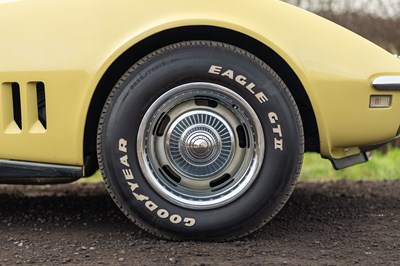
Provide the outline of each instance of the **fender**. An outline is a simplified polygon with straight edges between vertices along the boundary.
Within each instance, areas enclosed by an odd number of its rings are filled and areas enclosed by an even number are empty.
[[[72,165],[83,165],[83,139],[86,116],[95,88],[109,66],[125,51],[139,42],[164,30],[187,26],[203,25],[224,28],[242,33],[270,47],[286,61],[300,79],[310,99],[317,119],[321,144],[321,154],[326,157],[340,158],[359,152],[358,146],[376,144],[395,137],[398,127],[397,112],[400,102],[400,94],[393,94],[394,108],[375,111],[368,110],[365,103],[370,95],[377,92],[371,87],[372,81],[381,76],[400,76],[400,61],[379,47],[331,22],[305,11],[280,1],[270,0],[230,1],[230,5],[209,0],[199,2],[179,0],[169,1],[155,0],[150,3],[122,0],[110,1],[100,0],[54,2],[50,0],[3,1],[0,5],[0,31],[2,38],[0,53],[0,85],[18,83],[21,89],[22,121],[30,121],[31,102],[29,84],[40,81],[45,85],[48,121],[48,129],[39,133],[34,130],[34,123],[23,124],[22,132],[6,133],[2,130],[0,134],[0,158]],[[358,118],[369,115],[368,124]],[[342,106],[353,106],[351,114]],[[386,119],[381,119],[383,112]]]

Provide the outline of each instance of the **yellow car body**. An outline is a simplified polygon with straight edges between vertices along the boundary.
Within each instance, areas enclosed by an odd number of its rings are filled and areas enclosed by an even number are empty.
[[[189,40],[207,40],[227,43],[247,50],[266,61],[270,58],[277,72],[290,89],[300,109],[306,135],[306,150],[318,151],[323,157],[338,161],[356,157],[372,147],[389,141],[397,137],[400,123],[400,60],[367,40],[333,23],[301,9],[276,0],[189,1],[185,0],[162,1],[92,0],[81,1],[27,0],[0,0],[0,167],[8,162],[51,165],[70,166],[79,170],[78,175],[92,175],[97,168],[96,149],[96,132],[102,108],[113,86],[129,67],[146,55],[166,45]],[[39,119],[38,87],[45,91],[45,123]],[[381,108],[372,105],[374,96],[381,96],[389,103]],[[15,90],[19,90],[20,106],[16,106],[15,99]],[[345,167],[361,160],[357,160],[343,163]],[[15,110],[20,111],[20,118],[16,118]],[[307,143],[307,133],[310,139]]]
[[[162,31],[179,27],[200,25],[228,29],[253,38],[273,50],[286,61],[301,81],[312,104],[318,126],[321,154],[326,157],[342,158],[359,152],[358,146],[382,143],[395,137],[400,123],[400,96],[398,92],[389,92],[393,97],[391,108],[382,109],[369,109],[369,95],[388,94],[373,89],[371,85],[374,79],[381,76],[400,76],[400,60],[360,37],[312,14],[278,1],[231,1],[227,3],[223,1],[153,1],[149,3],[130,1],[68,1],[62,2],[29,0],[31,1],[1,1],[0,6],[0,30],[1,34],[0,55],[1,112],[0,121],[0,158],[18,160],[82,166],[84,162],[84,130],[88,119],[87,114],[95,91],[102,77],[113,62],[126,51],[140,42]],[[40,126],[34,113],[35,100],[28,88],[35,82],[45,83],[48,124],[47,130]],[[11,82],[17,82],[21,88],[22,129],[16,128],[10,116],[10,104],[7,100],[6,89]]]

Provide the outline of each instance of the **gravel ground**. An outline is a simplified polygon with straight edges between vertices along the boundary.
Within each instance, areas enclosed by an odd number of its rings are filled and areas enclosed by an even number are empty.
[[[300,182],[288,203],[273,221],[256,233],[239,241],[222,243],[186,242],[169,242],[157,239],[144,233],[125,218],[113,203],[101,183],[78,183],[50,186],[0,186],[0,265],[31,264],[45,265],[76,264],[97,265],[102,264],[125,265],[260,265],[268,264],[286,265],[400,265],[400,181],[394,182],[350,182],[320,183]]]

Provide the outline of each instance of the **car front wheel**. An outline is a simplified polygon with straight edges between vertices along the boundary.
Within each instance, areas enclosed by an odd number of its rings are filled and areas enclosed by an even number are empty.
[[[244,50],[227,44],[208,41],[191,41],[171,45],[155,51],[133,65],[121,78],[111,93],[104,107],[98,131],[98,159],[106,185],[115,202],[128,217],[142,228],[156,235],[169,239],[217,240],[238,238],[255,230],[272,218],[288,199],[300,171],[303,152],[303,137],[301,119],[294,100],[284,83],[268,65]]]

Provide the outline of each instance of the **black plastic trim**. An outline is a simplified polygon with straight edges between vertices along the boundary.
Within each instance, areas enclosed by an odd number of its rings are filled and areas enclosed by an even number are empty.
[[[329,158],[333,166],[336,170],[340,170],[351,166],[369,161],[369,157],[368,153],[362,152],[361,153],[354,155],[338,159]]]
[[[32,178],[50,178],[59,179],[57,178],[67,179],[72,181],[77,179],[83,176],[83,168],[80,166],[69,166],[65,165],[51,164],[31,162],[22,161],[6,160],[0,160],[0,183],[2,183],[4,179],[10,179],[17,178],[15,179]]]

